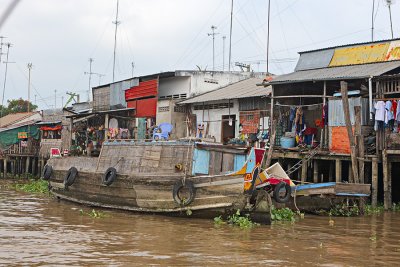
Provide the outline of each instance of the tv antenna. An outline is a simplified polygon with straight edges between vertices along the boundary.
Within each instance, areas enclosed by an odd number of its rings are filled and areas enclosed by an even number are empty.
[[[213,72],[215,71],[215,35],[220,34],[215,32],[215,31],[217,28],[216,26],[212,25],[211,27],[212,33],[209,33],[206,35],[211,36],[212,36],[213,46]]]

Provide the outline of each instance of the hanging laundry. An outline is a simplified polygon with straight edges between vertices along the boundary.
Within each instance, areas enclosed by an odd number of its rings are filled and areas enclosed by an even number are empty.
[[[400,100],[398,100],[397,103],[396,118],[397,121],[400,122]]]
[[[392,110],[392,101],[386,101],[385,104],[385,123],[388,124],[388,122],[394,118],[394,116]]]
[[[393,118],[395,121],[397,117],[397,103],[394,99],[392,102],[392,110],[391,108],[394,117]]]
[[[383,101],[379,101],[374,105],[375,111],[376,109],[375,116],[375,120],[378,121],[384,121],[385,119],[385,102]]]
[[[296,111],[295,123],[298,124],[302,125],[303,123],[303,112],[302,107],[298,107]]]

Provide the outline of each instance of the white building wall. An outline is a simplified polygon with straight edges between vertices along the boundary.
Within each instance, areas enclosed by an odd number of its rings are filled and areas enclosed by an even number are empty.
[[[162,79],[160,79],[158,96],[162,98],[163,97],[174,95],[187,94],[188,96],[190,89],[190,77],[185,76],[187,77],[174,77]]]
[[[203,115],[203,110],[194,110],[193,106],[198,104],[201,105],[201,103],[193,104],[191,105],[192,113],[196,115],[196,121],[198,125],[202,122],[206,122],[209,128],[207,137],[214,137],[217,142],[221,142],[222,126],[222,115],[236,115],[235,128],[235,137],[238,137],[239,133],[239,105],[238,100],[234,99],[236,100],[231,100],[231,104],[232,102],[234,107],[230,108],[230,114],[228,108],[204,110],[204,118]],[[229,101],[227,99],[222,101],[217,101],[207,102],[207,104],[226,103]]]
[[[265,74],[261,73],[237,72],[231,72],[187,71],[176,71],[176,75],[175,77],[160,79],[159,88],[159,98],[163,98],[169,96],[185,94],[187,95],[187,98],[203,93],[220,88],[229,84],[237,82],[245,79],[251,77],[260,77],[260,83]]]

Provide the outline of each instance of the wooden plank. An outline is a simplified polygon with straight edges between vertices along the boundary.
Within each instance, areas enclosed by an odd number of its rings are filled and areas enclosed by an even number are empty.
[[[222,170],[223,174],[225,172],[233,171],[234,167],[234,156],[235,155],[231,154],[224,153],[222,156]]]
[[[354,178],[355,183],[359,183],[358,167],[357,162],[357,156],[352,129],[352,127],[350,117],[350,111],[348,97],[348,86],[347,82],[343,81],[342,80],[340,84],[341,86],[341,91],[343,107],[346,125],[347,130],[350,143],[351,155],[352,167]]]

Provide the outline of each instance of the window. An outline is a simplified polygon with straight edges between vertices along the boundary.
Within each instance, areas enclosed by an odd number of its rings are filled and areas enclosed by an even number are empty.
[[[163,107],[158,107],[158,112],[169,112],[170,109],[169,106],[161,106]]]
[[[233,102],[230,103],[226,102],[227,103],[210,104],[198,105],[194,105],[194,110],[199,110],[218,109],[229,108],[233,108]]]

